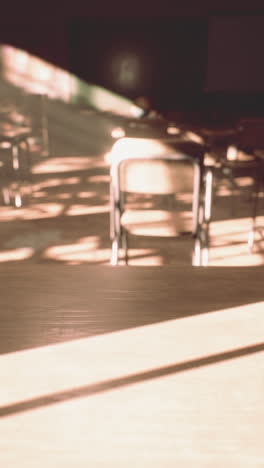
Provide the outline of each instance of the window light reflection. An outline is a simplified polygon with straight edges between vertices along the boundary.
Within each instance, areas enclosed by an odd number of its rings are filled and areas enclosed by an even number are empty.
[[[24,51],[8,45],[1,45],[0,51],[2,70],[2,74],[7,81],[30,92],[45,94],[51,98],[60,99],[66,102],[81,102],[93,108],[105,111],[114,112],[123,115],[140,117],[144,111],[130,100],[94,84],[89,84],[70,73]]]

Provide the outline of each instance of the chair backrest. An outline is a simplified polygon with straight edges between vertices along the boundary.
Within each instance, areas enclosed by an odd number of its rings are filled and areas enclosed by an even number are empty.
[[[167,194],[193,190],[193,171],[191,158],[185,157],[173,145],[176,141],[172,139],[161,140],[138,138],[123,138],[116,142],[113,147],[111,155],[112,161],[116,160],[120,162],[120,191],[129,192],[155,194]]]
[[[193,168],[191,164],[180,161],[171,162],[158,160],[134,160],[132,161],[127,161],[121,168],[121,190],[127,192],[158,194],[169,194],[186,191],[191,191],[193,184]]]

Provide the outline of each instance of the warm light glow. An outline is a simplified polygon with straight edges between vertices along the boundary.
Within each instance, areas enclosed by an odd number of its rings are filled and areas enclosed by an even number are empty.
[[[215,236],[218,241],[221,242],[221,239],[229,239],[230,235],[234,235],[238,241],[242,241],[249,231],[252,222],[251,218],[237,218],[235,224],[232,219],[219,221],[214,221],[211,227],[212,235]]]
[[[66,211],[67,216],[71,216],[88,215],[93,214],[108,213],[109,211],[109,207],[108,205],[104,206],[105,205],[85,206],[87,205],[70,204],[72,205],[68,208],[67,209],[67,213]]]
[[[175,154],[172,148],[158,140],[153,139],[135,138],[125,138],[127,137],[121,139],[114,143],[112,151],[112,157],[127,156],[128,158],[139,154],[143,159],[143,157],[154,156],[162,155],[168,153]]]
[[[41,182],[34,184],[34,190],[37,191],[51,187],[55,187],[63,185],[75,185],[81,182],[79,177],[66,177],[57,178],[59,177],[55,178],[52,178],[46,179],[42,182]]]
[[[70,193],[68,193],[64,192],[66,193],[61,193],[57,194],[56,198],[60,200],[68,200],[72,198],[72,194]]]
[[[184,138],[187,140],[192,141],[199,144],[204,144],[204,140],[201,136],[196,133],[189,131],[185,131],[184,134]]]
[[[177,126],[173,125],[169,125],[167,128],[167,133],[171,135],[177,135],[181,133],[181,131]]]
[[[9,149],[11,146],[12,145],[8,142],[1,142],[0,145],[1,148],[5,149]]]
[[[120,127],[118,127],[114,128],[111,132],[111,136],[116,139],[125,137],[125,133],[124,129]]]
[[[59,98],[68,101],[72,98],[72,94],[76,94],[77,90],[76,81],[69,73],[54,66],[37,57],[33,56],[26,52],[10,46],[1,45],[1,51],[3,67],[3,73],[5,78],[12,83],[21,87],[30,92],[36,93],[45,94],[52,98]]]
[[[117,84],[118,87],[125,90],[132,89],[136,88],[140,82],[142,72],[139,58],[137,54],[130,51],[122,50],[124,51],[120,51],[111,57],[111,65],[110,67],[111,79],[113,83]]]
[[[110,177],[111,176],[107,175],[102,174],[104,175],[100,175],[90,176],[88,177],[88,181],[94,183],[109,183],[110,179]]]
[[[89,198],[98,197],[98,193],[94,191],[82,191],[77,193],[77,197],[81,199],[85,199]]]
[[[29,58],[29,54],[26,52],[7,45],[1,47],[1,57],[3,62],[6,67],[11,69],[14,65],[15,62],[18,72],[23,73],[25,73],[27,68]]]
[[[101,87],[87,83],[68,72],[26,52],[7,45],[2,45],[0,49],[2,64],[2,74],[7,81],[30,92],[44,94],[53,99],[60,99],[66,102],[77,103],[81,101],[92,108],[116,113],[127,116],[134,116],[139,117],[143,114],[143,110],[139,107],[133,104],[131,100],[127,99]]]
[[[132,116],[139,117],[143,115],[144,111],[139,107],[131,103],[131,101],[127,99],[117,95],[103,88],[98,87],[93,85],[93,86],[89,85],[89,98],[94,107],[106,111],[126,116]]]
[[[109,263],[110,254],[111,254],[110,248],[106,249],[99,249],[100,240],[98,236],[88,236],[80,239],[73,244],[61,245],[47,248],[44,253],[44,258],[52,259],[58,261],[64,262],[70,264],[78,264],[86,262],[91,263]]]
[[[139,107],[135,105],[131,105],[133,106],[130,106],[130,112],[133,117],[139,118],[143,116],[144,110]]]
[[[24,260],[30,258],[33,254],[35,249],[31,248],[27,247],[28,248],[21,248],[9,250],[0,251],[0,263],[2,262],[6,262]]]
[[[47,248],[43,256],[45,258],[54,260],[72,265],[76,264],[87,263],[100,263],[109,264],[111,252],[110,248],[97,250],[87,243],[87,246],[82,244],[75,244],[64,246],[53,247]]]
[[[97,158],[93,157],[89,157],[85,156],[81,157],[75,156],[77,157],[66,157],[50,158],[47,160],[42,161],[33,165],[32,172],[35,174],[52,174],[58,172],[68,172],[78,170],[82,170],[98,166]]]
[[[14,209],[12,206],[0,207],[0,217],[2,221],[6,221],[18,219],[23,220],[50,218],[58,216],[62,213],[63,209],[63,205],[59,203],[42,203],[40,204],[36,204],[25,207]]]
[[[104,154],[104,159],[105,163],[109,166],[111,163],[112,154],[111,151]]]
[[[227,160],[233,161],[237,159],[238,157],[238,150],[236,146],[232,145],[230,145],[227,150],[226,156],[227,158]]]
[[[58,90],[59,92],[59,96],[64,100],[69,102],[72,98],[73,95],[77,94],[78,90],[77,79],[76,81],[75,77],[66,71],[61,69],[57,68],[54,67],[53,79],[59,90],[55,89],[58,94]]]

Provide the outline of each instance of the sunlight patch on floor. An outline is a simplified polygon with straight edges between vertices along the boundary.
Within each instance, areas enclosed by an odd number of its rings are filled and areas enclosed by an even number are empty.
[[[60,178],[56,177],[58,178],[50,178],[46,179],[42,182],[43,181],[35,183],[34,184],[34,192],[37,192],[41,190],[45,189],[49,187],[55,187],[63,185],[76,185],[80,183],[80,177],[70,177],[66,178],[62,177]]]
[[[110,179],[110,176],[105,174],[101,174],[99,175],[89,176],[87,179],[88,182],[93,183],[109,183]]]
[[[47,174],[61,172],[69,172],[79,170],[89,169],[89,168],[98,166],[98,158],[94,157],[83,156],[81,157],[75,156],[73,157],[68,157],[50,158],[33,165],[32,170],[33,174]]]
[[[261,313],[264,303],[262,302],[212,312],[205,314],[171,320],[86,338],[0,355],[0,371],[4,384],[1,389],[1,400],[0,405],[4,405],[30,399],[40,395],[53,393],[81,386],[138,373],[200,358],[261,343],[263,337],[262,328],[263,322]],[[221,366],[221,363],[215,363],[214,366]],[[175,303],[175,308],[181,307]],[[19,372],[19,385],[17,385],[18,379]],[[206,328],[206,340],[204,333]]]
[[[75,264],[96,262],[103,263],[109,263],[111,253],[110,248],[106,249],[99,248],[100,240],[99,236],[88,236],[80,239],[73,244],[62,245],[54,246],[46,248],[42,256],[46,259],[51,259],[57,261],[64,262],[72,265]]]
[[[67,208],[66,215],[69,216],[89,215],[94,214],[108,213],[109,211],[109,206],[107,205],[100,205],[92,206],[72,204],[71,206]]]
[[[32,248],[26,247],[28,248],[19,248],[10,250],[0,251],[0,262],[9,262],[16,261],[25,260],[31,257],[34,253],[34,249]]]
[[[44,203],[40,204],[29,205],[28,207],[24,207],[17,209],[13,207],[0,207],[0,216],[2,221],[21,220],[28,220],[48,218],[53,218],[58,216],[62,213],[63,209],[63,205],[60,203]]]

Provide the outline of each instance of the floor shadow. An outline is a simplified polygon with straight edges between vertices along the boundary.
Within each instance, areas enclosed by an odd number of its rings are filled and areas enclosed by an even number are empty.
[[[246,347],[237,349],[192,360],[142,372],[100,382],[55,393],[35,398],[30,400],[26,400],[0,407],[0,418],[7,417],[12,415],[34,410],[52,405],[69,401],[76,399],[88,397],[97,394],[144,382],[178,373],[184,372],[222,362],[247,356],[264,351],[264,344],[260,343]]]

